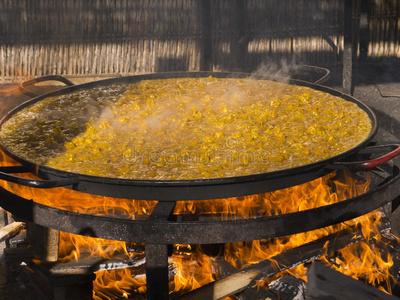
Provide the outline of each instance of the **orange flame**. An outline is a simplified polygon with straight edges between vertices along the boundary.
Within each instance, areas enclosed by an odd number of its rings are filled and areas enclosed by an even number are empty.
[[[119,269],[121,270],[104,271],[100,272],[96,272],[96,279],[93,285],[93,300],[116,299],[128,299],[129,295],[133,293],[143,294],[146,292],[145,281],[144,277],[137,279],[132,278],[132,275],[129,269]]]
[[[191,201],[178,201],[174,213],[183,215],[187,214],[198,215],[221,214],[222,219],[251,218],[262,216],[279,215],[320,207],[335,203],[347,199],[353,195],[358,195],[368,190],[369,185],[368,180],[362,181],[351,180],[351,176],[348,174],[343,176],[340,181],[335,178],[336,174],[332,173],[307,183],[292,187],[267,193],[241,197],[237,197],[215,200]]]
[[[199,251],[190,254],[188,253],[174,254],[171,260],[176,267],[176,273],[174,277],[174,281],[170,283],[170,288],[171,292],[188,292],[198,288],[216,279],[216,275],[217,274],[213,273],[214,268],[212,263],[214,259],[204,254]]]
[[[63,188],[41,189],[32,188],[11,183],[5,182],[0,182],[0,186],[13,193],[27,199],[31,199],[38,203],[73,212],[96,215],[110,215],[118,218],[131,219],[143,218],[151,214],[152,211],[157,203],[157,201],[152,201],[125,199],[100,196],[88,194]],[[19,176],[34,179],[39,179],[31,174],[16,174]],[[13,161],[9,159],[9,165],[13,165]]]
[[[356,179],[348,174],[340,175],[332,173],[308,183],[286,189],[258,195],[215,200],[193,201],[178,201],[174,213],[178,215],[192,214],[201,219],[211,215],[218,216],[222,219],[252,218],[262,215],[277,215],[310,209],[338,202],[368,191],[370,181]],[[0,181],[1,186],[25,198],[47,205],[80,213],[103,215],[111,214],[116,217],[133,219],[144,218],[151,214],[157,202],[106,197],[90,195],[62,188],[58,188],[42,190],[29,188],[6,182]],[[371,237],[377,238],[377,226],[380,220],[379,211],[350,221],[313,231],[275,239],[224,244],[225,260],[238,269],[272,257],[282,252],[354,225],[361,223],[363,235],[367,240]],[[389,256],[381,257],[377,248],[366,243],[361,243],[343,249],[332,264],[330,256],[322,259],[343,273],[356,277],[362,276],[368,283],[376,285],[383,282],[389,283],[388,271],[393,262]],[[191,251],[190,246],[176,245],[175,252],[170,259],[170,263],[174,265],[174,279],[170,283],[170,291],[177,293],[187,292],[215,280],[219,276],[214,266],[214,259],[199,251]],[[145,293],[146,289],[144,275],[137,276],[128,269],[96,272],[93,299],[117,299],[126,298],[133,293]],[[128,243],[91,238],[60,232],[60,261],[78,259],[82,252],[89,252],[93,255],[110,258],[116,253],[121,253],[129,257]],[[303,265],[288,271],[299,277],[305,278],[307,268]],[[15,165],[16,163],[1,152],[2,165]],[[33,175],[21,175],[33,178]],[[268,280],[261,284],[269,284]]]

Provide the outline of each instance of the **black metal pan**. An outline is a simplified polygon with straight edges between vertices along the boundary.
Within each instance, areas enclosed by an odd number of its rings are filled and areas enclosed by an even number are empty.
[[[36,188],[49,188],[62,186],[87,193],[120,198],[167,201],[214,199],[257,194],[289,187],[313,180],[337,169],[343,168],[366,169],[372,168],[391,159],[400,153],[400,145],[384,145],[384,149],[389,149],[389,153],[369,161],[348,162],[348,157],[365,148],[377,132],[378,126],[376,118],[372,110],[360,101],[350,96],[329,88],[320,85],[299,80],[288,80],[290,84],[309,87],[341,98],[357,104],[370,118],[372,126],[370,133],[362,142],[348,151],[321,161],[298,167],[272,172],[225,178],[182,180],[145,180],[125,179],[93,176],[63,171],[36,164],[25,160],[8,150],[0,139],[0,145],[7,154],[21,163],[21,167],[0,167],[0,179]],[[121,77],[97,81],[78,85],[74,85],[63,77],[55,76],[36,79],[28,84],[45,80],[60,80],[69,86],[56,91],[35,97],[10,111],[1,121],[0,126],[18,111],[32,104],[52,96],[63,95],[79,90],[88,90],[101,86],[106,86],[118,83],[131,83],[151,79],[193,77],[207,77],[211,75],[215,77],[225,78],[230,77],[239,78],[248,77],[250,74],[236,73],[208,72],[174,72]],[[22,173],[31,172],[37,175],[42,180],[34,180],[12,175],[12,173]],[[258,79],[281,80],[278,78],[259,76]]]

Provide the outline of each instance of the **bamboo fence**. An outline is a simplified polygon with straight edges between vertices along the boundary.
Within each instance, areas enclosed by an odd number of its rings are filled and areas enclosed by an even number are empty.
[[[53,74],[68,76],[113,76],[170,71],[226,70],[251,72],[260,68],[290,64],[309,64],[336,69],[342,63],[343,35],[344,0],[326,0],[316,1],[292,0],[100,0],[0,0],[0,83],[14,83],[35,77]],[[384,56],[399,56],[399,0],[375,0],[370,8],[370,26],[371,46],[369,50],[371,57]]]

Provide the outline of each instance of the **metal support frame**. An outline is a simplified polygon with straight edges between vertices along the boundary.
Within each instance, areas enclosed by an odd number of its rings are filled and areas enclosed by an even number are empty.
[[[169,300],[169,295],[168,262],[168,245],[145,244],[146,262],[146,273],[147,295],[148,300]]]
[[[146,274],[147,296],[147,300],[169,300],[169,295],[168,260],[168,249],[169,245],[165,244],[153,244],[149,243],[145,245],[146,263]],[[149,219],[151,222],[158,223],[168,222],[172,217],[176,202],[158,202]]]
[[[312,230],[340,223],[361,216],[382,206],[396,198],[399,193],[399,171],[397,166],[392,166],[391,172],[382,184],[373,188],[368,192],[362,195],[333,204],[308,210],[275,216],[268,216],[256,218],[221,221],[217,220],[193,222],[189,221],[181,221],[151,217],[145,220],[135,220],[75,213],[39,204],[26,199],[0,188],[0,206],[23,220],[34,222],[42,226],[77,234],[100,238],[151,244],[210,244],[247,241],[271,238]],[[174,205],[174,202],[158,202],[161,211],[163,206]],[[321,215],[329,216],[326,218],[320,218]]]

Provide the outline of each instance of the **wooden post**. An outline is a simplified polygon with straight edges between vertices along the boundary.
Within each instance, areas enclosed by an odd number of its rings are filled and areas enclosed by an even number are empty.
[[[59,231],[57,230],[45,227],[32,223],[27,223],[27,228],[28,238],[32,244],[34,249],[35,256],[37,256],[39,260],[50,262],[54,262],[58,260],[59,248]]]
[[[357,0],[344,0],[344,38],[343,61],[343,67],[342,80],[343,88],[344,92],[348,94],[352,94],[353,90],[353,69],[354,58],[356,54],[357,44],[357,40],[355,36],[355,27],[357,19],[356,16],[358,13],[355,9],[356,5],[355,4]]]
[[[359,34],[360,56],[359,58],[360,62],[365,62],[367,58],[368,54],[369,44],[370,40],[369,19],[369,14],[371,2],[370,0],[364,0],[362,1],[361,2],[360,11],[360,15]]]
[[[213,71],[213,61],[212,56],[213,52],[212,37],[212,23],[211,0],[203,0],[199,1],[200,9],[202,13],[202,31],[201,48],[201,52],[200,71]]]
[[[240,0],[232,1],[232,5],[235,9],[234,13],[232,17],[234,26],[234,35],[231,44],[231,49],[230,64],[233,71],[244,72],[250,70],[246,70],[246,62],[248,42],[248,38],[246,35],[246,1]]]

